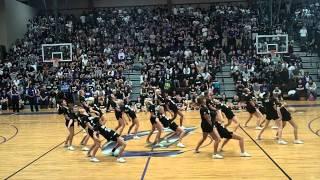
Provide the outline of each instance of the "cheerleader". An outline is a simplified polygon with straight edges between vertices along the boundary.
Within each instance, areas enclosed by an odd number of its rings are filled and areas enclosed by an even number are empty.
[[[115,97],[113,97],[110,103],[113,108],[115,112],[115,116],[118,122],[118,126],[115,128],[116,132],[117,130],[120,136],[121,136],[124,129],[126,125],[127,124],[128,124],[124,118],[123,119],[124,107],[123,102],[124,101],[120,100],[117,102],[115,102]]]
[[[161,135],[163,132],[163,127],[161,123],[157,117],[158,115],[158,111],[156,109],[156,105],[155,105],[150,101],[146,101],[145,103],[147,108],[150,113],[150,122],[152,126],[152,128],[146,139],[146,143],[149,144],[154,144],[160,146],[158,147],[163,147],[162,143],[161,145],[160,143],[160,139]],[[150,139],[152,135],[155,130],[157,130],[156,138],[155,139],[153,143],[150,140]]]
[[[282,120],[283,128],[286,126],[287,122],[293,127],[294,136],[294,140],[293,143],[296,144],[304,144],[304,142],[300,140],[299,141],[298,134],[298,127],[297,125],[292,119],[291,113],[286,109],[286,103],[278,103],[278,108],[277,108],[280,119]]]
[[[237,118],[230,107],[226,105],[221,103],[217,100],[214,101],[216,109],[221,112],[224,113],[224,114],[228,120],[228,122],[223,126],[226,128],[233,122],[234,122],[236,126],[235,127],[234,132],[238,129],[240,125]]]
[[[202,133],[202,137],[198,143],[195,150],[195,153],[199,153],[200,152],[199,149],[208,136],[209,134],[214,140],[214,148],[212,158],[217,159],[223,159],[223,156],[218,153],[218,147],[221,140],[220,136],[214,124],[215,119],[211,117],[215,117],[215,114],[213,114],[213,111],[210,111],[206,104],[206,100],[205,97],[201,96],[197,99],[198,104],[200,105],[201,125]]]
[[[89,106],[85,99],[85,94],[83,90],[79,90],[79,99],[81,106],[86,112],[88,114],[96,116],[101,116],[102,114],[101,110],[96,106],[94,104],[92,108],[90,105]],[[82,147],[81,151],[89,151],[89,149],[90,148],[86,147],[87,143],[90,138],[91,137],[87,134],[86,134],[81,141],[80,144]],[[86,125],[80,122],[77,124],[82,126],[81,127],[85,129],[86,127]]]
[[[239,141],[240,153],[240,157],[251,157],[251,155],[245,151],[244,145],[244,141],[243,137],[233,132],[228,131],[228,129],[227,129],[221,125],[218,121],[215,121],[215,127],[216,127],[219,134],[221,138],[224,138],[224,140],[220,148],[219,152],[223,152],[223,150],[224,146],[228,143],[230,139],[238,140]]]
[[[171,99],[170,100],[167,96],[167,98],[165,98],[165,103],[166,109],[167,109],[173,112],[173,115],[172,120],[175,120],[178,114],[180,117],[180,121],[179,125],[182,127],[183,126],[184,116],[180,110],[179,109],[176,103]]]
[[[137,136],[137,134],[139,127],[139,122],[137,118],[136,113],[128,104],[124,105],[124,111],[126,114],[128,118],[132,123],[128,130],[128,135],[129,135],[133,127],[136,127],[134,128],[134,132],[133,135],[134,133],[133,139],[141,139],[139,138],[141,137]]]
[[[63,99],[60,106],[58,108],[59,114],[63,114],[65,118],[65,125],[67,128],[69,132],[68,137],[67,135],[64,147],[66,147],[68,150],[73,151],[75,150],[73,146],[72,147],[72,143],[74,135],[74,118],[71,111],[68,107],[66,100]]]
[[[264,98],[263,101],[263,106],[265,107],[266,115],[266,123],[262,130],[260,131],[257,137],[257,140],[261,140],[261,137],[263,133],[268,127],[271,120],[275,120],[278,127],[277,132],[277,134],[278,144],[285,145],[288,143],[282,139],[282,131],[283,127],[282,122],[279,117],[276,105],[276,101],[275,98],[271,97],[270,98],[270,93],[266,93]]]
[[[263,116],[259,110],[260,109],[256,108],[256,104],[253,100],[253,98],[249,89],[247,88],[245,88],[244,91],[244,99],[246,103],[246,108],[250,115],[248,119],[245,123],[245,127],[249,127],[247,125],[254,115],[255,116],[258,118],[256,125],[256,130],[261,130],[262,128],[260,122],[262,122],[263,118]]]
[[[112,153],[114,153],[116,149],[120,148],[119,149],[119,153],[117,156],[117,162],[121,163],[125,163],[127,161],[122,157],[123,155],[123,153],[127,145],[122,137],[113,130],[109,128],[106,127],[106,116],[102,116],[100,119],[99,123],[95,124],[94,129],[94,134],[95,138],[99,139],[99,135],[102,135],[109,143],[109,141],[113,141],[116,142],[115,146],[112,150]]]
[[[99,121],[99,117],[90,117],[90,115],[85,111],[86,110],[81,108],[79,111],[80,115],[79,114],[80,121],[82,125],[85,129],[88,135],[91,137],[94,142],[94,143],[91,147],[87,153],[87,157],[89,157],[91,162],[98,162],[101,160],[99,160],[95,157],[96,153],[99,148],[101,143],[98,137],[94,135],[94,127],[98,125]]]
[[[168,128],[168,127],[176,133],[171,136],[178,135],[179,137],[178,144],[175,146],[182,148],[186,147],[185,146],[181,141],[185,134],[184,130],[180,127],[174,122],[173,123],[173,119],[169,119],[169,118],[165,116],[164,112],[165,112],[163,107],[161,105],[159,108],[159,112],[158,116],[159,120],[164,128]],[[170,138],[169,136],[168,138]]]

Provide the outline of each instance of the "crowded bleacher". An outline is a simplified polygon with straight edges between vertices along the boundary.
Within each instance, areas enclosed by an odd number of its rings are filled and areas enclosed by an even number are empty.
[[[195,101],[196,97],[205,91],[218,95],[224,95],[220,88],[221,82],[216,79],[216,75],[226,63],[231,63],[230,72],[237,87],[237,95],[241,96],[243,88],[248,87],[254,90],[257,99],[261,93],[269,92],[282,97],[296,99],[302,97],[317,97],[315,84],[302,69],[301,59],[291,51],[284,55],[277,55],[279,61],[275,63],[273,55],[257,55],[255,45],[255,35],[260,34],[278,34],[287,33],[284,27],[277,26],[267,31],[266,24],[260,23],[256,11],[252,9],[239,6],[217,6],[213,5],[205,9],[187,6],[170,9],[163,7],[112,8],[88,11],[79,16],[61,14],[57,16],[51,15],[39,15],[29,21],[28,30],[24,37],[16,41],[10,49],[6,58],[0,62],[0,95],[1,109],[6,110],[11,107],[14,98],[18,98],[19,104],[17,111],[22,108],[24,104],[36,105],[35,110],[38,111],[37,104],[44,108],[54,108],[59,99],[65,98],[74,103],[78,102],[78,90],[84,90],[86,98],[101,99],[107,101],[106,96],[113,93],[120,99],[126,97],[133,102],[137,99],[130,99],[132,84],[123,73],[133,68],[133,64],[140,64],[141,70],[141,95],[139,99],[143,105],[144,99],[154,95],[154,89],[159,88],[180,99]],[[60,62],[58,68],[50,63],[42,62],[41,44],[66,43],[73,43],[73,53],[72,62]],[[318,19],[319,5],[314,4],[310,12],[303,9],[295,12],[297,19],[309,15]],[[309,45],[316,48],[315,40],[311,38]],[[290,94],[293,89],[296,93]]]

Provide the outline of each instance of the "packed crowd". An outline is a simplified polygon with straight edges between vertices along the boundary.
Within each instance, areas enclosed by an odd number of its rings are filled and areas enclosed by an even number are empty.
[[[141,101],[154,93],[153,90],[158,87],[171,93],[175,93],[184,98],[195,100],[198,95],[207,90],[214,94],[220,94],[220,82],[216,80],[215,75],[225,63],[232,62],[232,72],[236,82],[241,81],[242,86],[249,87],[256,82],[262,84],[266,83],[270,92],[274,89],[273,84],[282,83],[265,81],[276,72],[281,72],[285,78],[292,79],[300,66],[299,58],[291,54],[287,60],[284,58],[277,63],[273,62],[270,57],[258,56],[255,51],[254,42],[257,33],[268,34],[266,25],[260,25],[257,18],[256,12],[251,9],[233,6],[212,6],[206,9],[188,7],[188,8],[181,7],[170,10],[161,7],[151,8],[139,8],[95,10],[84,13],[79,17],[72,15],[45,16],[40,15],[31,20],[28,25],[28,30],[23,39],[18,39],[9,51],[6,59],[0,63],[1,104],[3,109],[14,102],[14,109],[19,110],[26,100],[38,110],[37,104],[47,107],[56,105],[57,99],[66,98],[71,102],[77,102],[77,91],[84,90],[87,98],[116,94],[120,97],[130,97],[132,82],[124,77],[123,72],[127,69],[136,61],[142,63],[141,78]],[[63,43],[70,41],[73,45],[73,55],[71,63],[62,62],[57,66],[42,62],[41,44]],[[288,71],[287,76],[284,71]]]

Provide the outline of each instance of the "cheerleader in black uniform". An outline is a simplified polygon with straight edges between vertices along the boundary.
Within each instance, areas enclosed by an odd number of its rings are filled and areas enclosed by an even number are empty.
[[[146,143],[149,144],[153,144],[157,145],[161,147],[164,145],[160,144],[160,139],[161,135],[163,132],[163,127],[161,123],[157,117],[158,117],[158,111],[156,109],[156,105],[155,105],[150,101],[146,101],[145,103],[149,112],[150,112],[150,122],[152,126],[152,128],[146,139]],[[157,130],[157,132],[155,140],[153,143],[150,140],[150,139],[152,135],[155,130]]]
[[[166,105],[166,99],[165,97],[161,95],[161,91],[160,89],[156,89],[154,94],[153,103],[154,105],[159,106],[163,106],[165,111],[166,116],[168,114],[166,114],[168,111],[168,107]]]
[[[95,116],[98,115],[96,116],[101,116],[102,114],[101,110],[99,113],[99,109],[96,108],[98,107],[92,107],[89,105],[88,104],[85,100],[84,94],[85,94],[83,90],[79,90],[79,100],[82,107],[88,114],[91,114]],[[90,138],[91,137],[87,134],[86,134],[81,141],[80,144],[82,147],[81,151],[88,151],[89,149],[90,148],[86,147],[87,143]]]
[[[240,157],[251,157],[251,155],[245,151],[244,145],[244,141],[243,137],[233,132],[228,131],[228,129],[227,129],[221,125],[218,121],[215,121],[215,127],[216,127],[218,132],[220,136],[220,137],[225,139],[222,144],[219,151],[222,152],[224,147],[229,141],[231,139],[237,140],[239,141],[240,153]]]
[[[120,147],[119,155],[117,157],[117,162],[121,163],[125,163],[127,161],[122,157],[123,155],[123,153],[126,147],[126,145],[125,141],[121,138],[119,134],[118,134],[114,131],[111,129],[106,127],[105,125],[99,123],[95,125],[94,130],[94,137],[98,139],[99,137],[99,135],[101,135],[108,141],[114,141],[116,142],[116,146],[112,149],[114,149],[113,151],[119,147]]]
[[[171,136],[178,135],[179,137],[178,144],[176,146],[184,149],[185,145],[183,145],[181,141],[185,134],[184,130],[180,127],[174,122],[173,123],[173,119],[169,119],[169,118],[165,116],[164,112],[164,107],[160,106],[159,108],[159,112],[158,116],[159,120],[164,128],[168,128],[168,127],[176,133]],[[169,136],[168,138],[170,138]]]
[[[218,153],[218,147],[221,140],[220,136],[214,124],[215,119],[211,119],[216,115],[211,113],[213,113],[213,111],[210,111],[208,107],[206,105],[206,101],[205,97],[201,96],[197,99],[198,104],[200,105],[201,125],[202,133],[202,137],[198,143],[196,147],[195,152],[198,153],[200,152],[199,149],[208,136],[209,135],[212,137],[215,142],[214,143],[213,153],[212,158],[217,159],[223,159],[223,156]]]
[[[67,147],[68,150],[73,151],[75,150],[73,146],[72,147],[72,143],[74,135],[74,116],[72,116],[72,112],[71,111],[68,107],[66,100],[63,99],[60,106],[59,106],[58,110],[59,114],[63,114],[65,118],[65,125],[67,128],[69,132],[68,137],[67,135],[64,147]]]
[[[294,131],[294,144],[303,144],[304,142],[300,140],[299,141],[298,134],[298,127],[297,125],[292,119],[291,113],[286,109],[286,103],[277,103],[278,107],[278,113],[281,120],[282,120],[283,128],[286,126],[287,122],[293,127]]]
[[[231,108],[226,105],[221,103],[217,100],[214,101],[216,109],[220,111],[225,114],[225,115],[228,120],[227,124],[224,125],[224,127],[226,127],[227,128],[233,121],[236,125],[234,131],[235,132],[238,128],[240,125],[237,118],[233,112]]]
[[[262,128],[260,123],[263,121],[263,116],[259,110],[260,109],[256,108],[256,104],[253,100],[253,98],[249,89],[247,88],[245,88],[244,91],[244,99],[246,103],[246,108],[250,115],[248,119],[245,123],[245,127],[247,127],[247,125],[254,115],[258,118],[256,125],[256,130],[261,130]]]
[[[127,115],[128,119],[131,120],[132,123],[128,130],[128,133],[129,135],[133,127],[136,127],[134,128],[134,132],[133,135],[134,133],[133,139],[140,139],[138,135],[137,137],[137,133],[139,128],[139,122],[137,118],[136,113],[127,103],[125,106],[124,104],[124,111]]]
[[[260,131],[257,137],[257,140],[261,140],[261,137],[263,133],[268,127],[271,120],[275,120],[278,127],[277,134],[278,144],[280,144],[284,145],[288,143],[282,139],[282,122],[279,118],[278,111],[277,112],[276,102],[275,98],[271,97],[270,98],[270,93],[266,93],[264,98],[263,101],[263,106],[265,107],[266,115],[266,123],[262,130]]]
[[[91,137],[94,142],[94,143],[89,150],[87,154],[88,157],[90,157],[90,161],[95,162],[99,162],[99,161],[95,156],[97,151],[100,146],[101,143],[98,137],[96,136],[94,136],[94,127],[100,123],[99,120],[101,118],[97,117],[90,117],[90,116],[86,111],[86,110],[81,108],[79,111],[79,115],[80,121],[83,127],[85,127],[86,130],[88,135]]]
[[[122,135],[122,133],[126,125],[127,124],[128,124],[124,118],[123,119],[124,108],[123,101],[121,100],[118,101],[120,102],[115,102],[115,98],[114,96],[110,103],[113,108],[115,112],[115,116],[118,122],[118,126],[114,129],[117,131],[118,131],[119,135]]]
[[[173,100],[168,98],[167,96],[165,100],[166,109],[167,109],[173,112],[173,115],[172,120],[175,120],[178,114],[180,117],[180,126],[183,126],[184,115],[182,113],[179,109],[177,105]]]

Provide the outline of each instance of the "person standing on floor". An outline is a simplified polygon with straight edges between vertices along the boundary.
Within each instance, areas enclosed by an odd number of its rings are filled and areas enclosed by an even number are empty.
[[[26,95],[28,99],[30,106],[31,112],[34,112],[34,106],[37,113],[39,111],[37,103],[37,89],[35,88],[33,84],[32,84],[30,85],[29,86],[26,91]]]
[[[13,86],[10,92],[11,98],[12,107],[14,114],[15,112],[19,113],[19,105],[20,95],[19,91],[18,91],[16,86]]]

